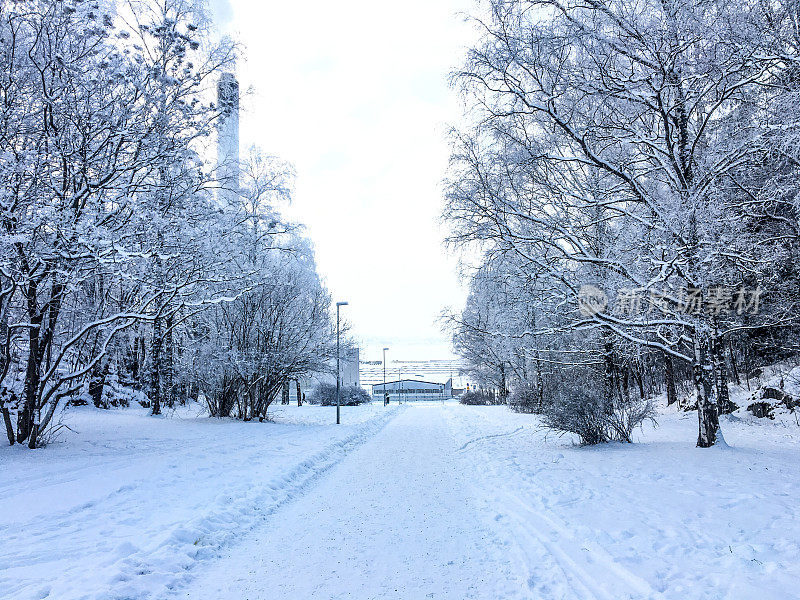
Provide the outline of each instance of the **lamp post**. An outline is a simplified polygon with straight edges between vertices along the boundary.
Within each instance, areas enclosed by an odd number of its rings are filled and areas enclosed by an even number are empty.
[[[383,351],[383,383],[384,405],[388,404],[387,403],[386,380],[386,352],[389,348],[384,346]]]
[[[348,302],[336,302],[337,314],[336,335],[337,369],[336,398],[337,401],[336,418],[336,424],[340,424],[340,307],[348,305]]]
[[[402,395],[404,388],[403,380],[402,379],[402,375],[404,368],[405,367],[400,367],[398,371],[398,378],[399,382],[398,393],[398,403],[402,403]]]

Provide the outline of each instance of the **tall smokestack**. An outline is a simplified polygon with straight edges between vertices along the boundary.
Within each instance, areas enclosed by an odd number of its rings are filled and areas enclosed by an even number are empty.
[[[222,113],[219,123],[218,132],[218,160],[220,179],[220,186],[219,200],[224,205],[234,204],[239,188],[239,85],[234,74],[230,73],[223,73],[218,83],[218,104]]]

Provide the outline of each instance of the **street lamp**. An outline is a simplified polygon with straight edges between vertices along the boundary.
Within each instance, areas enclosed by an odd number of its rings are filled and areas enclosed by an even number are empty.
[[[384,405],[387,405],[386,398],[387,400],[386,383],[386,352],[389,348],[384,346],[383,351],[383,383]]]
[[[413,366],[405,365],[400,367],[398,371],[399,387],[399,398],[398,403],[402,398],[402,393],[404,390],[404,384],[402,378],[403,373]],[[406,402],[409,402],[408,397],[406,397]]]
[[[402,375],[404,367],[400,367],[398,371],[398,404],[402,403],[402,394],[404,387],[402,380]]]
[[[337,368],[337,380],[336,391],[337,401],[336,420],[336,424],[340,424],[340,307],[348,305],[348,302],[336,302],[337,314],[336,336]]]

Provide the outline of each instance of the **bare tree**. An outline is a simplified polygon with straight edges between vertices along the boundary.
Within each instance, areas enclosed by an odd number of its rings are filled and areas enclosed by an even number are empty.
[[[759,5],[719,1],[690,4],[655,0],[634,6],[627,0],[605,2],[492,1],[482,44],[473,49],[457,79],[471,98],[481,118],[471,133],[455,133],[453,169],[448,190],[447,215],[456,226],[453,243],[476,244],[516,256],[527,274],[546,273],[552,294],[573,307],[570,327],[577,331],[597,329],[607,338],[601,345],[607,365],[606,396],[611,393],[615,346],[621,343],[657,350],[691,365],[698,408],[698,446],[707,447],[721,440],[716,397],[724,384],[721,339],[742,327],[741,319],[722,320],[709,306],[713,287],[742,284],[746,273],[757,283],[768,262],[747,240],[729,208],[720,199],[721,183],[760,154],[767,133],[752,119],[741,118],[746,109],[770,94],[769,80],[784,68],[785,59],[763,42],[769,23]],[[608,305],[592,311],[575,311],[585,285],[598,287],[617,300],[631,291],[645,298],[644,304],[630,311]],[[728,136],[733,118],[738,118],[738,136]]]

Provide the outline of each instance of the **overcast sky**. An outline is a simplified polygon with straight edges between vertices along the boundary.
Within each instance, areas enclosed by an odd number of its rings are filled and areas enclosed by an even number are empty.
[[[445,306],[462,307],[465,293],[458,280],[456,258],[447,254],[441,242],[446,230],[439,223],[442,201],[441,182],[445,172],[449,151],[445,137],[447,125],[457,123],[462,112],[455,90],[448,88],[448,73],[459,65],[475,32],[462,15],[474,12],[474,0],[408,0],[394,4],[372,0],[306,1],[212,0],[220,30],[243,43],[246,57],[236,67],[242,90],[253,92],[242,100],[241,139],[243,150],[254,144],[295,164],[298,176],[294,204],[283,212],[304,224],[315,245],[319,270],[335,299],[351,302],[344,310],[362,347],[362,359],[379,359],[382,346],[392,347],[391,359],[431,359],[452,357],[449,339],[436,320]]]

